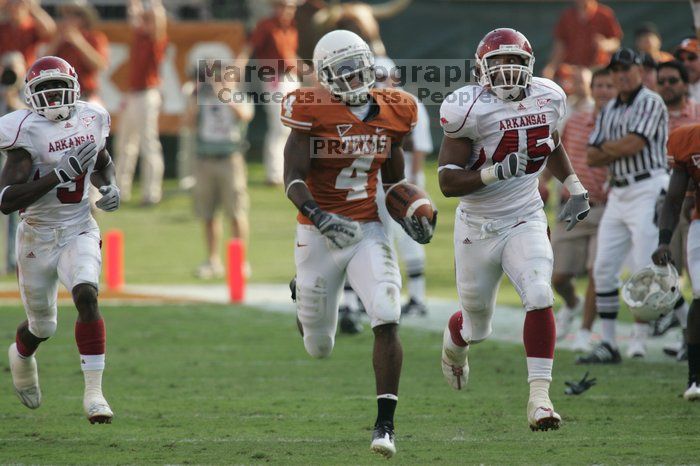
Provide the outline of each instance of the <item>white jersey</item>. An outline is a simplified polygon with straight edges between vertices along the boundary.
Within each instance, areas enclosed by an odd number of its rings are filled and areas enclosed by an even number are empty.
[[[78,101],[69,119],[56,122],[50,120],[30,110],[18,110],[0,118],[0,150],[23,149],[31,154],[32,166],[32,179],[42,177],[51,172],[69,149],[88,140],[94,141],[99,151],[104,149],[110,130],[110,115],[104,108],[96,104],[82,101]],[[95,163],[91,163],[85,176],[78,178],[76,181],[60,184],[33,203],[20,214],[22,219],[33,225],[40,226],[60,227],[84,222],[90,218],[90,205],[88,197],[88,185]]]
[[[445,136],[453,138],[469,138],[473,143],[471,155],[465,169],[481,170],[501,161],[512,151],[529,155],[526,174],[521,177],[491,184],[461,198],[461,204],[471,215],[487,218],[494,218],[527,215],[542,208],[543,204],[538,191],[538,176],[545,166],[546,158],[555,148],[552,136],[560,119],[566,115],[566,95],[558,85],[548,79],[533,77],[523,100],[508,102],[499,99],[489,91],[478,85],[469,85],[459,89],[445,99],[440,108],[440,120]]]

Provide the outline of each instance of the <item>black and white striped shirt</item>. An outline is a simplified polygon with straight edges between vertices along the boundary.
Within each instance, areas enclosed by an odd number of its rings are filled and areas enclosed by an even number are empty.
[[[626,103],[617,98],[609,102],[598,115],[594,129],[589,138],[589,145],[598,146],[607,141],[619,139],[629,134],[637,134],[645,139],[646,143],[643,149],[635,155],[616,159],[609,166],[611,179],[622,179],[660,169],[667,169],[666,148],[668,133],[668,114],[665,104],[659,95],[645,87],[641,87]]]

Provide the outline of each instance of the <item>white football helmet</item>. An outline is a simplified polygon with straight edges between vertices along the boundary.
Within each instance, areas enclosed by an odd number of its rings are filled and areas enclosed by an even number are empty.
[[[629,307],[634,317],[642,321],[649,321],[657,319],[671,311],[681,295],[678,273],[673,265],[667,263],[667,266],[661,266],[651,265],[640,270],[631,276],[623,286],[622,291],[622,297]]]
[[[356,34],[346,30],[336,30],[326,34],[318,41],[313,53],[314,64],[316,68],[319,82],[331,93],[350,105],[357,105],[366,103],[370,92],[375,83],[374,62],[374,56],[367,43]]]
[[[80,88],[75,70],[68,62],[58,57],[48,56],[39,59],[28,69],[25,81],[25,100],[33,109],[37,113],[52,121],[59,121],[68,119],[80,96]],[[38,87],[43,88],[38,91]]]

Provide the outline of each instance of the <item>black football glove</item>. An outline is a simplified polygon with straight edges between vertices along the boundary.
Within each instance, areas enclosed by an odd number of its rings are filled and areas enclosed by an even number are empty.
[[[582,379],[578,382],[568,381],[564,381],[567,386],[565,390],[565,395],[578,395],[584,392],[596,384],[596,377],[589,380],[587,379],[589,372],[587,371]]]

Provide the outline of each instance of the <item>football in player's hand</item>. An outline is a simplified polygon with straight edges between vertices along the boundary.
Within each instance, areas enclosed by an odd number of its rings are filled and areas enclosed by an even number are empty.
[[[408,183],[400,183],[392,186],[386,193],[386,197],[385,201],[387,209],[392,218],[397,221],[412,216],[417,218],[426,217],[429,223],[432,223],[435,214],[435,210],[431,200],[426,192],[418,186]]]

